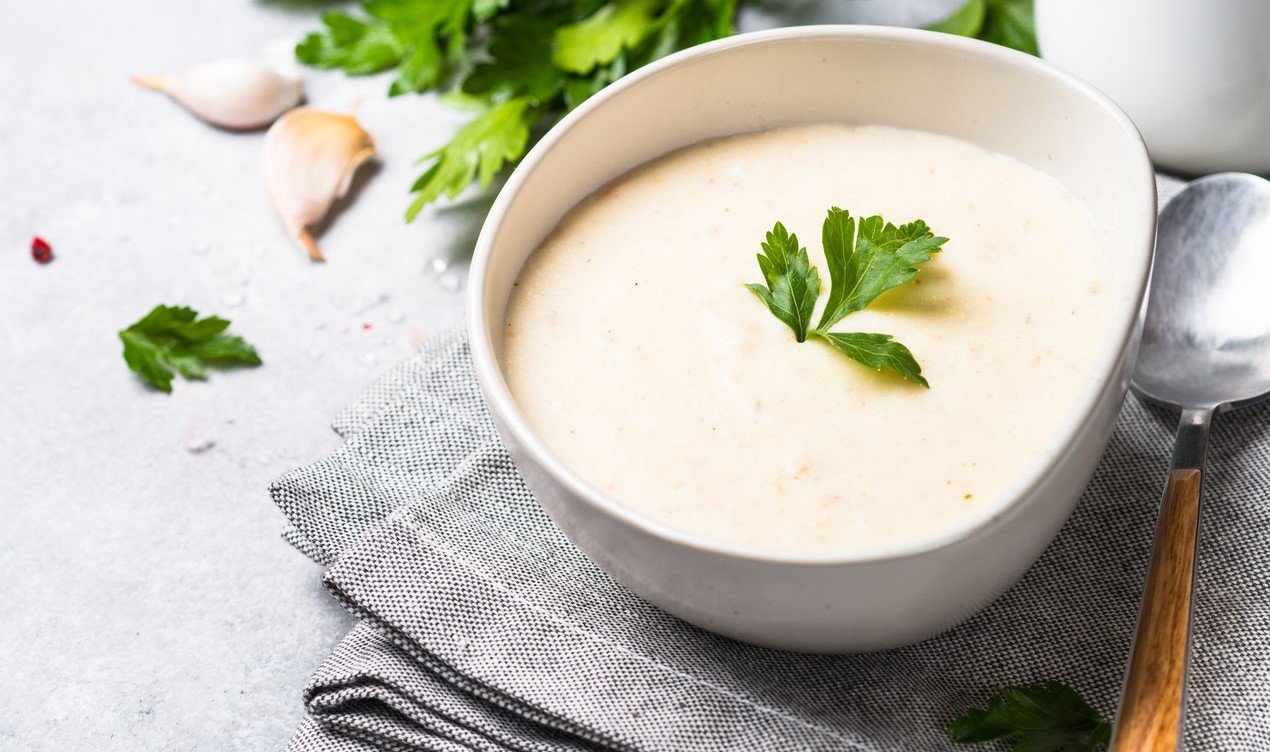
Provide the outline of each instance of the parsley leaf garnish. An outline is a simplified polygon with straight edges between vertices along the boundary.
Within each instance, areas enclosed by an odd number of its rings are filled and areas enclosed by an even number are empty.
[[[948,239],[935,236],[921,219],[898,227],[876,215],[858,220],[847,211],[833,206],[822,225],[822,241],[830,277],[830,292],[818,326],[808,329],[821,287],[818,271],[810,264],[806,249],[779,221],[767,235],[757,259],[767,285],[750,284],[746,287],[758,296],[776,317],[790,327],[799,343],[810,337],[822,339],[849,357],[878,371],[885,368],[924,387],[930,388],[910,350],[887,334],[855,332],[839,333],[828,330],[848,315],[866,307],[882,293],[909,281],[917,275],[916,265],[928,261]]]
[[[893,340],[891,335],[875,333],[825,333],[818,330],[813,335],[824,339],[853,360],[879,371],[886,368],[924,387],[929,388],[928,382],[921,374],[921,369],[910,351],[902,344]]]
[[[1075,691],[1060,682],[1051,681],[1044,684],[1005,687],[989,700],[986,709],[970,708],[966,714],[953,720],[947,729],[956,742],[979,743],[1003,739],[1014,739],[1016,752],[1095,752],[1109,744],[1113,727]]]
[[[200,318],[192,308],[158,305],[139,321],[118,333],[123,345],[123,357],[129,368],[153,386],[167,393],[172,391],[171,383],[175,372],[189,379],[206,379],[206,366],[210,364],[236,362],[255,366],[262,362],[254,347],[238,336],[225,333],[230,321],[214,316]]]
[[[926,27],[930,30],[976,38],[1039,56],[1034,20],[1034,0],[968,0],[947,18]]]
[[[791,235],[781,223],[777,222],[762,245],[763,253],[756,256],[767,285],[750,284],[746,287],[758,296],[775,316],[792,329],[798,342],[805,341],[813,311],[821,288],[818,272],[810,264],[806,248],[800,246],[796,235]]]
[[[948,239],[934,236],[922,220],[897,227],[877,216],[861,219],[856,234],[856,220],[846,211],[835,207],[830,209],[823,227],[822,239],[832,285],[827,304],[817,328],[825,331],[849,314],[864,308],[883,292],[907,282],[917,275],[916,265],[929,260]]]

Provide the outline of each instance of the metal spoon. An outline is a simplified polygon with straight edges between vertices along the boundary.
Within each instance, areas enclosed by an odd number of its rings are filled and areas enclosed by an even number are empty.
[[[1111,748],[1112,752],[1168,752],[1181,748],[1201,486],[1210,423],[1212,416],[1259,400],[1270,394],[1270,181],[1249,175],[1231,173],[1198,179],[1170,201],[1161,212],[1146,320],[1132,387],[1144,398],[1182,411],[1173,458],[1162,501],[1153,553]]]

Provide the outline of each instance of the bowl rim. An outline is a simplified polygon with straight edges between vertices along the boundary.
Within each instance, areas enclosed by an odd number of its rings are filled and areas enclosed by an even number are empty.
[[[929,30],[869,25],[808,25],[742,33],[685,49],[650,63],[606,87],[558,121],[522,159],[494,201],[478,236],[471,263],[466,305],[466,328],[475,371],[489,408],[524,451],[568,491],[598,511],[651,536],[704,553],[773,564],[827,566],[900,560],[922,555],[972,539],[1002,521],[1052,475],[1076,443],[1114,377],[1142,319],[1147,286],[1152,263],[1157,205],[1154,169],[1139,131],[1119,106],[1091,84],[1032,55],[987,42]],[[627,89],[632,88],[670,68],[736,48],[772,43],[824,38],[881,40],[945,48],[988,58],[1002,64],[1050,77],[1097,104],[1119,127],[1136,154],[1141,173],[1150,180],[1145,217],[1146,247],[1142,265],[1127,281],[1135,313],[1114,324],[1119,327],[1100,352],[1096,380],[1078,396],[1078,406],[1062,425],[1063,442],[1054,442],[1055,454],[1039,471],[1033,463],[1019,482],[1006,487],[1007,500],[968,524],[901,544],[848,551],[800,551],[769,549],[712,538],[675,528],[621,503],[588,483],[550,450],[531,427],[510,392],[489,337],[485,289],[494,236],[531,171],[575,124]]]

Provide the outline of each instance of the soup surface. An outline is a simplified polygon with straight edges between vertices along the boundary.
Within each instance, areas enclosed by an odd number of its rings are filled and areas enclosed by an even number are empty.
[[[1107,338],[1103,252],[1090,216],[1057,181],[1027,165],[951,137],[875,126],[820,125],[779,129],[702,143],[651,162],[607,186],[572,211],[525,264],[505,320],[504,371],[513,396],[547,447],[588,482],[619,502],[668,525],[715,539],[780,551],[880,551],[938,536],[994,512],[1054,448]],[[824,282],[821,306],[830,286],[820,241],[821,224],[830,205],[901,224],[921,218],[949,241],[915,278],[838,323],[833,330],[889,333],[913,352],[931,389],[862,366],[820,341],[796,342],[792,333],[743,285],[763,281],[755,256],[766,231],[778,220],[800,236]]]

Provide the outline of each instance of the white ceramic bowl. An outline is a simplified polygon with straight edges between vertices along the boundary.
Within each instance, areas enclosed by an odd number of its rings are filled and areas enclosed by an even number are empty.
[[[1125,115],[1097,91],[1035,58],[990,44],[929,32],[879,27],[823,26],[783,29],[736,36],[674,55],[619,80],[562,120],[522,161],[497,199],[478,240],[469,284],[468,321],[473,359],[493,416],[516,464],[539,501],[575,544],[614,578],[652,603],[694,624],[735,638],[774,647],[817,652],[871,651],[909,644],[944,630],[981,608],[1020,576],[1048,544],[1069,514],[1100,457],[1125,393],[1136,347],[1153,243],[1156,207],[1153,174],[1140,136]],[[1052,459],[1038,459],[1028,475],[1017,479],[1009,505],[958,530],[883,555],[842,553],[779,554],[707,539],[668,527],[612,500],[588,484],[549,451],[514,402],[500,370],[504,313],[512,286],[527,257],[576,203],[633,167],[702,139],[787,125],[821,122],[882,124],[949,134],[1017,158],[1056,177],[1090,210],[1106,246],[1113,298],[1107,342],[1063,430],[1052,439]],[[1046,268],[1038,258],[1037,274],[1063,274],[1061,260]]]

